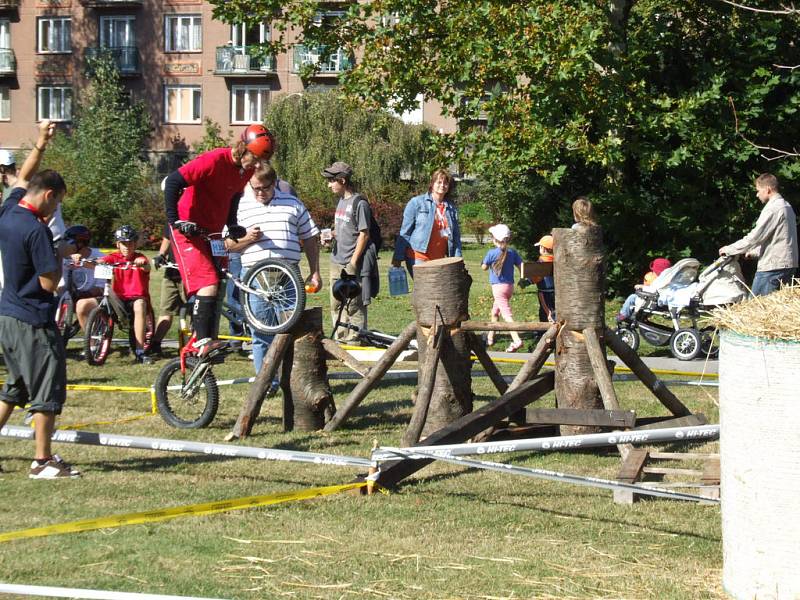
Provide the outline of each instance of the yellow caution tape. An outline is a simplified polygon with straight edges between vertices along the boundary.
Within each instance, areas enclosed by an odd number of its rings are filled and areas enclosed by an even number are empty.
[[[148,387],[116,386],[99,385],[77,384],[67,384],[66,389],[73,391],[98,391],[119,392],[142,393],[151,393],[152,388]],[[5,380],[0,380],[0,385],[4,384]]]
[[[284,492],[197,504],[156,510],[83,520],[48,526],[15,531],[0,534],[0,543],[14,540],[41,537],[109,528],[114,528],[138,524],[160,522],[186,516],[197,516],[215,514],[230,511],[276,504],[330,495],[367,486],[367,481],[288,492]]]
[[[101,421],[59,425],[59,428],[72,430],[76,429],[80,429],[91,426],[104,425],[112,425],[148,418],[153,416],[153,413],[149,412],[144,414],[130,416],[108,421]]]

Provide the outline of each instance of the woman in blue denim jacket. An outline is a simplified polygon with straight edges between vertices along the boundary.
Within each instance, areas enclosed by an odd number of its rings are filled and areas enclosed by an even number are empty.
[[[457,209],[449,198],[453,185],[452,177],[446,169],[438,169],[432,174],[428,193],[413,197],[405,207],[401,229],[396,241],[392,264],[398,268],[404,259],[409,272],[413,278],[413,265],[418,262],[453,256],[462,256],[460,231]]]

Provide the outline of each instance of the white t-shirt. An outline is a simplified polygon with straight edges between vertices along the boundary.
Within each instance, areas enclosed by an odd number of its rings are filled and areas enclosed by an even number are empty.
[[[262,238],[241,251],[242,267],[248,267],[265,258],[280,258],[299,263],[301,256],[301,241],[319,235],[319,231],[304,204],[294,196],[276,190],[271,201],[265,205],[258,201],[250,186],[246,186],[238,208],[237,218],[238,224],[248,229],[255,226],[261,227]]]

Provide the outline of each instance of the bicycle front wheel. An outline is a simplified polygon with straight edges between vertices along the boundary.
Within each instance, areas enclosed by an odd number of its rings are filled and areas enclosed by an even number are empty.
[[[79,330],[79,326],[75,314],[75,304],[69,291],[64,291],[59,299],[55,318],[57,327],[61,334],[65,345]]]
[[[259,332],[272,335],[286,332],[299,320],[305,307],[306,295],[300,271],[297,265],[278,259],[263,259],[249,269],[243,283],[248,289],[240,289],[240,299],[248,324]]]
[[[113,335],[114,321],[107,309],[102,305],[93,309],[90,314],[87,321],[84,341],[85,343],[85,354],[88,364],[94,366],[100,366],[104,363],[109,353]]]
[[[182,429],[201,428],[211,423],[218,409],[219,395],[216,379],[207,362],[199,365],[197,358],[187,357],[185,374],[181,370],[180,358],[172,359],[161,369],[155,384],[158,411],[164,421],[171,426]]]

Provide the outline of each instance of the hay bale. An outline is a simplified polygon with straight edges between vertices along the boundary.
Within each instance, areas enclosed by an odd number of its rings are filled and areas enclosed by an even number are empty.
[[[718,309],[713,312],[713,319],[717,327],[724,330],[729,330],[742,335],[770,340],[800,341],[800,284],[786,287],[766,296],[759,296],[725,308]]]

